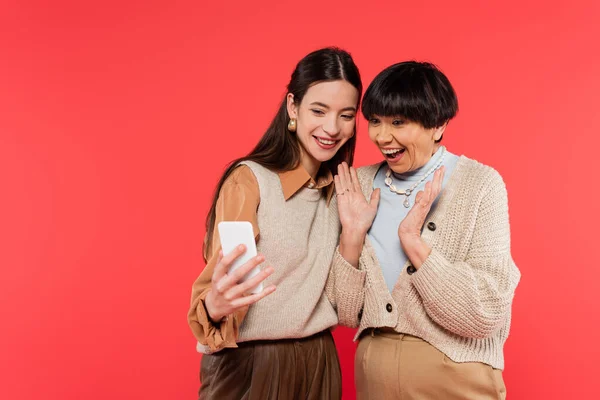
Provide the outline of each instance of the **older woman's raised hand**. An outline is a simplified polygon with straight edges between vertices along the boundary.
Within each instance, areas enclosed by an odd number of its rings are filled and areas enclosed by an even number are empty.
[[[380,192],[377,188],[372,194],[368,202],[361,189],[356,170],[344,162],[338,166],[338,175],[335,176],[335,183],[337,203],[339,216],[342,227],[342,231],[340,236],[339,251],[342,257],[349,263],[355,267],[358,267],[359,258],[366,235],[374,220],[377,211],[379,200]]]
[[[355,168],[349,167],[347,163],[343,162],[338,167],[338,175],[334,176],[338,211],[343,232],[352,234],[358,237],[360,236],[364,237],[371,226],[377,211],[379,200],[379,188],[373,192],[369,201],[365,197],[361,189]]]
[[[402,247],[407,255],[418,269],[420,262],[415,262],[411,256],[416,253],[421,253],[419,259],[426,255],[423,254],[424,244],[421,239],[421,230],[433,203],[441,191],[445,171],[445,167],[443,166],[434,173],[433,180],[426,183],[424,190],[418,192],[415,199],[415,203],[399,226],[398,233]]]

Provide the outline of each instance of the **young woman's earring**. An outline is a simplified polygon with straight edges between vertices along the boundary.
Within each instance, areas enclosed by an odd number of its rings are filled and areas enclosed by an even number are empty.
[[[288,124],[288,130],[291,132],[296,132],[297,127],[297,123],[295,118],[291,118]]]

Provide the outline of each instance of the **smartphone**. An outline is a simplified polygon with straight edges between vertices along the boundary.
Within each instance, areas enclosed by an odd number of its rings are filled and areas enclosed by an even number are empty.
[[[243,244],[246,248],[246,252],[236,259],[230,267],[227,273],[231,273],[253,258],[257,256],[257,251],[255,239],[251,222],[244,221],[223,221],[218,224],[218,228],[223,254],[224,256],[232,252],[238,245]],[[256,266],[239,281],[239,284],[257,275],[261,271],[260,266]],[[262,292],[263,288],[263,281],[248,292],[254,294]]]

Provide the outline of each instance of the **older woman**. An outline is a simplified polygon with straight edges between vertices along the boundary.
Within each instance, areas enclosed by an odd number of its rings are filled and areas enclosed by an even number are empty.
[[[329,286],[346,285],[335,300],[341,323],[359,328],[356,337],[360,339],[355,360],[356,385],[359,399],[501,399],[507,396],[501,373],[504,367],[503,346],[509,333],[512,299],[521,275],[511,257],[507,192],[501,176],[493,169],[469,158],[453,154],[440,144],[447,124],[456,114],[458,107],[456,95],[446,76],[430,63],[404,62],[388,67],[377,76],[366,91],[362,107],[363,114],[369,122],[369,135],[384,157],[384,162],[354,170],[342,165],[336,178],[337,205],[342,227],[339,250],[334,258],[333,275],[339,278]],[[342,281],[341,276],[353,276]]]

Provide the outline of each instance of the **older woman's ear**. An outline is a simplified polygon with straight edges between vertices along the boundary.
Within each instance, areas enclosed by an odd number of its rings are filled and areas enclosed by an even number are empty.
[[[434,127],[434,131],[433,138],[435,142],[439,142],[442,139],[443,135],[448,123],[447,122],[442,125],[442,126],[435,128]]]

